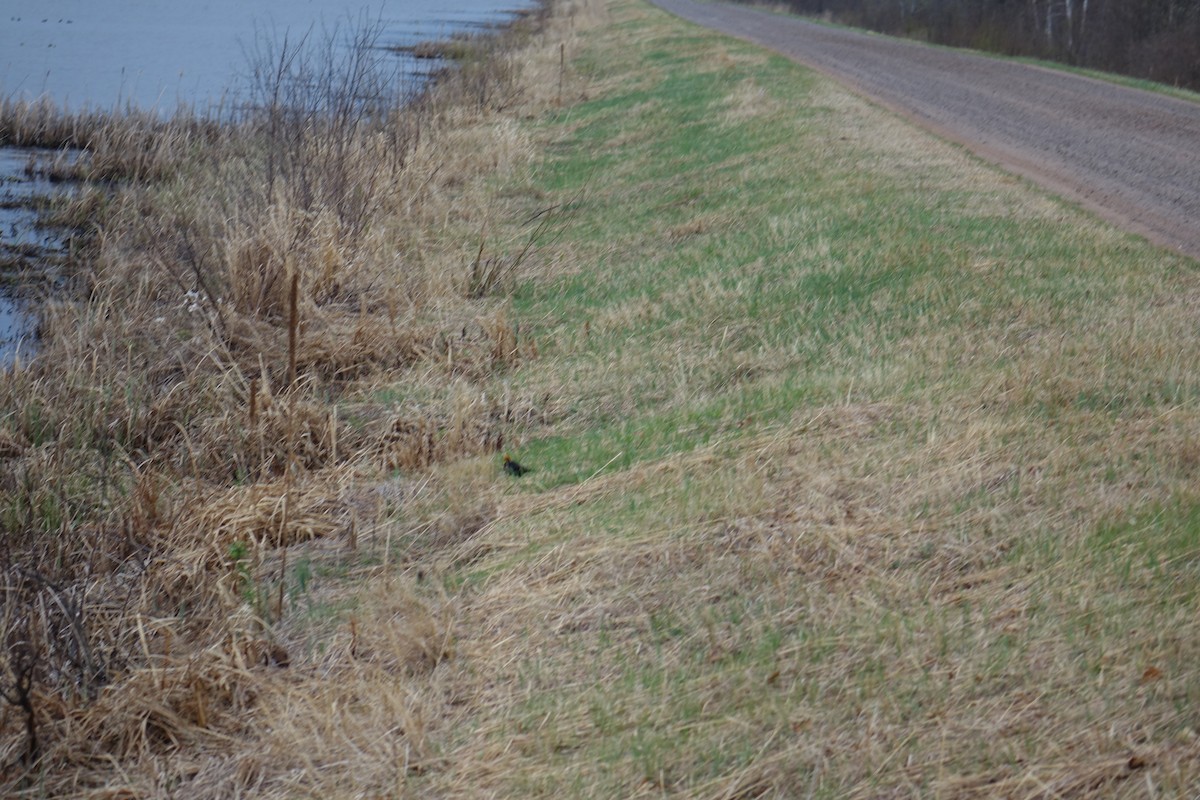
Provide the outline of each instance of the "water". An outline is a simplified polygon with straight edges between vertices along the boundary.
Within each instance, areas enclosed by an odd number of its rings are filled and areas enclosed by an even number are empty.
[[[251,54],[287,37],[293,43],[305,35],[320,44],[334,28],[347,35],[367,24],[378,27],[380,48],[399,48],[510,20],[514,10],[530,5],[530,0],[377,0],[370,4],[347,0],[0,0],[0,97],[30,100],[45,97],[66,110],[139,108],[169,114],[182,106],[201,111],[230,107],[247,87]],[[63,243],[37,226],[29,201],[52,190],[47,183],[24,175],[31,151],[0,147],[0,266],[21,260],[49,262]],[[18,347],[28,351],[34,323],[17,300],[0,288],[0,363],[11,363]],[[424,75],[442,64],[389,52],[383,57],[399,59],[396,66],[418,86]]]
[[[292,41],[310,31],[320,42],[326,29],[355,27],[361,18],[380,22],[382,46],[404,46],[428,39],[443,38],[463,29],[503,22],[511,18],[510,10],[529,5],[529,0],[376,0],[373,4],[351,0],[0,0],[0,95],[21,98],[50,97],[60,106],[77,110],[86,107],[104,109],[123,107],[127,103],[171,113],[181,104],[200,109],[223,102],[229,91],[245,82],[248,59],[260,33],[277,40],[286,33]],[[411,59],[405,66],[417,73],[423,68]]]
[[[39,226],[32,206],[40,199],[60,190],[41,174],[27,174],[31,159],[50,159],[54,153],[30,148],[0,148],[0,279],[11,272],[20,273],[26,263],[37,263],[42,272],[42,282],[53,281],[55,276],[50,273],[57,258],[65,248],[65,243],[59,233]],[[0,364],[12,364],[18,349],[29,352],[34,333],[34,319],[22,310],[22,302],[0,284]]]

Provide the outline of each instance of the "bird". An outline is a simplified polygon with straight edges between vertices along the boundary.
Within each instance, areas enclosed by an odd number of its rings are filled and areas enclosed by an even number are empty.
[[[530,470],[512,459],[510,455],[506,453],[504,457],[503,468],[508,474],[519,477]]]

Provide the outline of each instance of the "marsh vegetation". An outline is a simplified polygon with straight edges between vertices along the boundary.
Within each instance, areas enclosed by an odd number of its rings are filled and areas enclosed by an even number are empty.
[[[355,41],[280,40],[256,53],[255,95],[241,112],[214,117],[60,111],[47,102],[0,103],[0,143],[80,151],[46,165],[56,178],[86,180],[86,189],[57,199],[53,214],[79,231],[70,268],[40,311],[38,354],[18,360],[0,377],[0,522],[0,643],[0,782],[6,795],[70,794],[108,785],[113,764],[149,763],[171,752],[218,753],[251,732],[259,670],[295,663],[277,627],[293,613],[302,614],[311,561],[287,564],[287,547],[320,538],[338,553],[337,570],[367,569],[388,557],[371,535],[389,501],[388,477],[500,448],[512,413],[488,382],[531,356],[507,309],[513,271],[537,224],[497,237],[488,220],[504,213],[479,187],[522,166],[531,154],[503,110],[519,98],[517,49],[555,15],[543,9],[502,35],[461,43],[460,64],[414,101],[391,69],[370,25],[348,33]],[[257,780],[247,775],[205,776],[176,765],[138,785],[153,793],[194,780],[197,792],[218,795]]]

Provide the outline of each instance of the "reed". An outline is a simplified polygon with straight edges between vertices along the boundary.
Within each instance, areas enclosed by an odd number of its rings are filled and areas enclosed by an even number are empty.
[[[42,176],[56,181],[77,180],[98,182],[163,180],[185,163],[187,155],[200,147],[217,148],[230,134],[230,125],[222,123],[219,109],[203,116],[183,107],[168,116],[132,107],[107,111],[94,109],[64,111],[46,98],[29,100],[0,97],[0,145],[43,149],[49,152],[47,157],[30,163]]]

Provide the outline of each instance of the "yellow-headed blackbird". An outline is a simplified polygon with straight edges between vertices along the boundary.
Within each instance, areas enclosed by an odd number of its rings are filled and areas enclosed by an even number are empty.
[[[505,454],[503,466],[504,470],[511,475],[519,477],[529,471],[526,467],[524,467],[514,460],[507,454]]]

